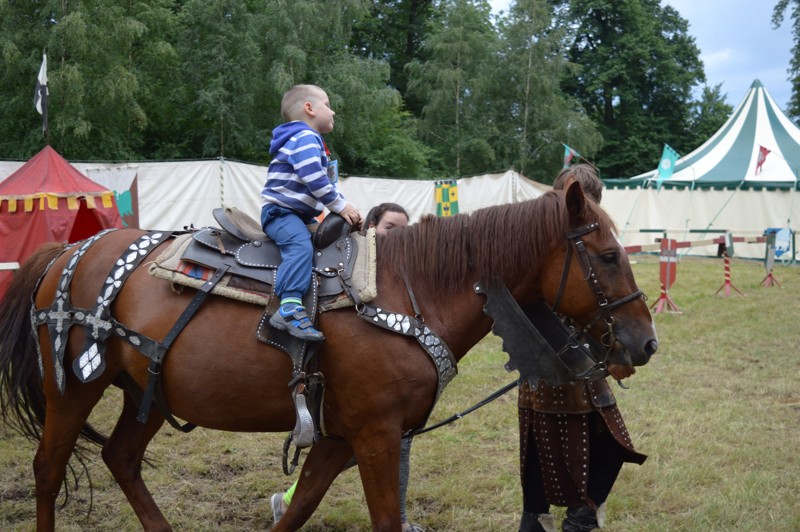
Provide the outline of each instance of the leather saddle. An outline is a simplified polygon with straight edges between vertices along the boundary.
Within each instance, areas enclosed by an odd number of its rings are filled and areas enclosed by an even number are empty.
[[[201,229],[192,234],[192,240],[181,257],[182,261],[197,264],[216,271],[223,264],[229,266],[228,273],[274,286],[275,272],[281,261],[280,251],[276,244],[264,234],[259,223],[243,212],[235,208],[217,208],[212,213],[221,228],[210,227]],[[337,295],[343,291],[339,276],[350,277],[357,253],[356,243],[349,235],[351,227],[339,214],[330,213],[321,223],[311,227],[314,250],[312,269],[319,281],[319,297]]]

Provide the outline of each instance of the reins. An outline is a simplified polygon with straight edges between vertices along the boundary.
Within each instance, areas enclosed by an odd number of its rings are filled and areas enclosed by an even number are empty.
[[[403,437],[410,437],[425,433],[454,422],[468,414],[492,402],[506,393],[519,385],[518,380],[514,380],[493,393],[474,405],[463,411],[455,414],[444,420],[428,427],[417,430],[412,430],[407,432]]]

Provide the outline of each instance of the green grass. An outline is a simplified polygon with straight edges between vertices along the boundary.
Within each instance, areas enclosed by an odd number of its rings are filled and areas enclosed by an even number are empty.
[[[723,298],[713,296],[724,280],[721,260],[685,258],[679,263],[677,281],[669,293],[684,314],[655,316],[661,345],[653,361],[628,380],[629,390],[613,388],[637,449],[650,456],[643,466],[625,465],[608,503],[606,531],[800,531],[800,388],[796,382],[800,372],[800,330],[796,316],[800,299],[800,267],[778,266],[774,272],[783,287],[760,288],[765,271],[759,262],[732,260],[732,281],[746,295]],[[521,509],[515,391],[454,423],[414,439],[408,513],[413,521],[440,531],[516,530]],[[159,506],[177,530],[265,530],[272,524],[267,500],[273,492],[285,489],[296,476],[286,478],[281,474],[280,455],[284,434],[234,434],[197,429],[186,436],[167,428],[157,435],[149,449],[158,462],[143,472]],[[136,530],[141,527],[98,455],[89,465],[93,487],[92,513],[86,477],[70,493],[69,505],[57,511],[57,530]],[[0,530],[32,530],[36,521],[31,464],[35,446],[0,424]],[[496,337],[486,337],[459,366],[459,375],[445,392],[431,418],[433,423],[468,407],[514,378],[501,367],[507,359]],[[304,531],[363,531],[371,528],[357,471],[349,469],[338,478]],[[633,271],[653,304],[659,296],[657,257],[637,255]],[[108,432],[118,409],[118,392],[110,391],[91,419]]]

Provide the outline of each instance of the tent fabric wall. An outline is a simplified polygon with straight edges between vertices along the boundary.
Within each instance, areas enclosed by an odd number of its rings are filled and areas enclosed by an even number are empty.
[[[91,176],[99,172],[123,171],[135,172],[138,177],[140,227],[148,229],[177,230],[189,225],[197,227],[216,225],[212,215],[213,208],[224,206],[235,206],[256,219],[260,217],[260,192],[266,178],[267,166],[222,160],[122,163],[74,163],[75,167]],[[371,207],[383,202],[395,202],[406,208],[413,223],[425,214],[436,214],[435,181],[411,180],[363,177],[340,178],[338,186],[347,199],[365,215]],[[458,179],[460,212],[466,213],[488,206],[536,198],[552,188],[526,178],[514,170],[504,172]],[[10,165],[0,166],[0,171],[13,169]]]
[[[604,206],[614,219],[626,245],[651,244],[659,234],[639,232],[643,229],[668,229],[671,238],[694,240],[713,237],[719,233],[688,233],[689,229],[725,229],[733,231],[736,236],[759,235],[768,227],[787,227],[787,220],[792,220],[796,232],[800,218],[800,190],[673,189],[665,187],[660,191],[649,188],[607,188],[604,192]],[[197,227],[216,225],[211,210],[221,206],[236,206],[258,220],[260,213],[260,191],[266,176],[266,166],[221,160],[119,163],[74,163],[75,167],[91,176],[98,172],[124,169],[135,172],[139,180],[140,227],[148,229],[177,230],[189,225]],[[385,201],[399,203],[407,209],[413,222],[426,214],[436,214],[435,181],[429,181],[360,177],[347,177],[340,180],[339,187],[345,195],[364,215],[372,206]],[[533,199],[552,188],[530,180],[512,170],[501,173],[458,179],[460,212],[469,212],[486,206]],[[736,247],[736,256],[763,257],[763,245],[749,245]],[[2,162],[0,166],[0,180],[18,168],[22,163]],[[716,247],[708,246],[690,252],[707,255],[716,255]]]
[[[625,245],[649,244],[662,235],[640,231],[659,229],[666,230],[669,237],[681,241],[701,240],[716,237],[721,230],[731,231],[734,236],[759,236],[768,228],[790,228],[796,232],[800,229],[800,191],[788,190],[665,189],[611,189],[604,190],[603,204],[615,221]],[[764,244],[744,244],[734,246],[735,256],[758,259],[764,258]],[[707,255],[716,255],[716,245],[687,249],[684,253]],[[781,258],[791,259],[790,253]],[[697,232],[708,229],[707,233]]]

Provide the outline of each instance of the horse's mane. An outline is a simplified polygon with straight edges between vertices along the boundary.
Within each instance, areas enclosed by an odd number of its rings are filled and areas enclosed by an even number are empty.
[[[551,191],[535,199],[518,203],[484,208],[469,214],[461,214],[445,218],[425,216],[418,223],[391,231],[381,239],[379,258],[381,271],[391,276],[401,276],[404,271],[415,286],[434,296],[445,296],[464,287],[476,272],[480,276],[498,276],[505,280],[516,279],[523,275],[538,275],[540,266],[555,246],[564,244],[570,225],[564,192]],[[613,223],[605,212],[587,199],[586,203],[587,219],[600,221],[602,231],[613,231]]]

